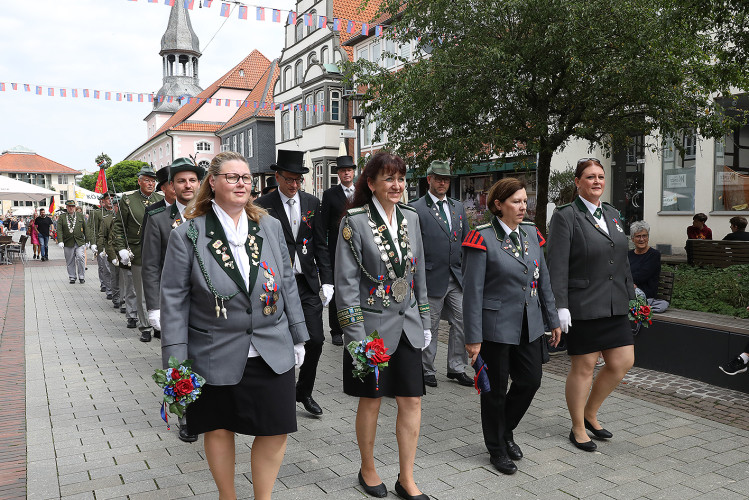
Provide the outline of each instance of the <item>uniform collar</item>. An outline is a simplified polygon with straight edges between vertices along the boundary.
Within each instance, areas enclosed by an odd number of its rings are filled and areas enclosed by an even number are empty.
[[[602,204],[599,199],[599,205],[595,205],[581,196],[578,195],[578,198],[591,214],[595,213],[596,209],[601,208],[601,210],[603,209]]]

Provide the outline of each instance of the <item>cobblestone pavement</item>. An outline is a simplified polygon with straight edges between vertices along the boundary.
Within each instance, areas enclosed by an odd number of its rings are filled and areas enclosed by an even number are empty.
[[[218,498],[202,449],[202,439],[193,445],[179,442],[176,429],[168,430],[159,416],[159,391],[149,376],[160,364],[159,343],[139,343],[137,330],[126,330],[124,317],[99,293],[94,264],[85,284],[69,285],[59,249],[54,248],[49,263],[31,262],[25,269],[25,329],[27,448],[27,495],[29,499]],[[525,453],[515,476],[502,476],[491,467],[482,441],[478,399],[473,389],[459,386],[438,373],[439,386],[424,397],[421,435],[417,452],[415,478],[421,489],[434,499],[559,498],[625,499],[746,498],[749,490],[749,431],[701,415],[703,405],[717,401],[691,391],[688,396],[678,394],[693,382],[673,383],[673,392],[657,392],[658,381],[638,372],[610,396],[598,417],[616,436],[609,442],[599,442],[598,453],[579,452],[568,442],[569,420],[564,400],[565,356],[557,356],[546,366],[542,386],[514,437]],[[311,417],[298,407],[299,431],[289,437],[288,448],[274,492],[274,499],[366,499],[355,478],[359,465],[353,426],[357,401],[342,394],[340,386],[340,348],[325,344],[314,395],[326,413],[320,418]],[[394,498],[393,486],[398,470],[395,428],[396,405],[393,400],[384,400],[375,450],[379,472]],[[249,453],[252,437],[237,438],[237,489],[239,498],[252,498]],[[446,346],[439,345],[437,367],[445,366]],[[739,413],[732,406],[726,414]]]

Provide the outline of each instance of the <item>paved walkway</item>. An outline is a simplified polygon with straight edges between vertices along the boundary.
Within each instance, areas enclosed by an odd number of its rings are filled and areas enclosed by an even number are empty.
[[[218,498],[202,449],[202,440],[191,445],[179,442],[175,428],[168,432],[159,415],[160,392],[149,376],[160,364],[159,343],[139,343],[137,330],[126,330],[124,318],[98,290],[95,265],[90,265],[86,284],[69,285],[59,249],[54,248],[49,263],[31,262],[25,269],[25,363],[27,470],[13,470],[21,482],[26,473],[26,494],[29,499]],[[587,453],[574,449],[568,441],[569,421],[564,399],[564,356],[557,356],[546,366],[542,386],[514,437],[526,453],[515,476],[502,476],[489,465],[481,434],[478,398],[472,389],[461,387],[438,374],[439,388],[430,390],[423,400],[422,428],[414,475],[421,489],[435,499],[514,498],[571,499],[747,498],[749,487],[749,431],[700,416],[698,403],[676,408],[671,398],[687,403],[698,394],[678,397],[632,381],[613,393],[599,417],[616,436],[611,442],[599,444],[599,452]],[[275,489],[274,499],[366,499],[357,482],[358,456],[353,427],[356,401],[340,392],[340,349],[326,343],[321,361],[315,397],[326,413],[320,418],[310,417],[299,407],[299,432],[290,436],[286,455]],[[396,408],[393,400],[384,401],[376,447],[379,471],[394,498],[393,487],[397,474],[397,448],[394,432]],[[237,490],[240,498],[252,498],[249,465],[251,437],[237,438]],[[729,413],[745,413],[749,398],[736,393]],[[0,498],[24,498],[3,490],[7,475],[0,466]],[[5,318],[0,355],[8,350],[10,320]],[[0,464],[7,460],[4,426],[0,428]],[[444,366],[446,346],[439,345],[437,366]],[[3,376],[0,391],[7,391],[8,374]],[[5,268],[0,268],[0,287],[4,282]],[[3,416],[10,414],[3,397]]]

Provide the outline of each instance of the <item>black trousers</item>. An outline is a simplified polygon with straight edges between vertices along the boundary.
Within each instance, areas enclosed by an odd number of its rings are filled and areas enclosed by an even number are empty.
[[[527,320],[524,316],[520,345],[513,345],[487,341],[483,341],[481,348],[481,355],[486,365],[491,389],[489,392],[482,392],[480,397],[482,426],[485,444],[491,456],[502,456],[507,454],[505,440],[513,440],[513,432],[528,409],[536,392],[540,386],[542,374],[542,346],[543,336],[529,343]],[[508,392],[508,376],[513,380]]]
[[[338,320],[337,314],[337,310],[335,304],[335,293],[328,306],[328,310],[329,322],[331,338],[335,335],[342,335],[343,333]]]
[[[305,344],[305,359],[299,370],[299,376],[296,387],[297,396],[310,396],[313,391],[318,363],[321,355],[324,341],[322,315],[322,302],[318,294],[312,290],[303,274],[299,274],[295,276],[306,324],[310,338]]]

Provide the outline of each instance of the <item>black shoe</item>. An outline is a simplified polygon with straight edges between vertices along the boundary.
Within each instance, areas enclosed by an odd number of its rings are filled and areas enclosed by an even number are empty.
[[[113,308],[115,309],[119,309],[120,307],[120,305],[118,304],[113,303]]]
[[[127,321],[127,328],[131,329],[137,327],[137,322],[135,318],[128,318]]]
[[[122,313],[126,313],[126,308],[124,307],[120,307],[120,312]]]
[[[360,470],[358,474],[358,479],[359,483],[367,494],[374,497],[382,498],[387,496],[387,489],[383,482],[376,486],[371,486],[367,485],[363,478]]]
[[[100,288],[100,292],[106,292],[106,288],[105,286],[101,286]]]
[[[587,442],[577,442],[573,431],[570,431],[569,439],[574,446],[581,450],[589,452],[593,452],[597,449],[597,445],[592,440]]]
[[[746,372],[747,370],[747,365],[739,355],[738,357],[719,367],[720,370],[724,373],[731,376]]]
[[[584,425],[587,430],[591,431],[596,438],[603,439],[609,439],[613,437],[613,434],[604,428],[598,429],[593,428],[592,424],[584,418]]]
[[[85,283],[85,279],[81,279],[83,278],[79,279],[79,281],[82,285],[83,284]]]
[[[338,346],[343,346],[343,338],[342,334],[333,334],[332,337],[332,344]]]
[[[154,329],[153,333],[153,337],[159,339],[161,338],[161,334],[160,330]]]
[[[74,279],[70,279],[69,282],[69,284],[75,284],[76,282],[76,280]]]
[[[511,475],[515,473],[518,469],[514,462],[506,455],[500,456],[494,456],[490,457],[490,461],[493,466],[500,472],[507,475]]]
[[[144,331],[141,333],[140,340],[142,342],[150,342],[151,340],[151,333],[148,331]]]
[[[474,387],[474,380],[467,375],[463,372],[458,373],[448,373],[447,376],[448,379],[452,379],[457,381],[459,385],[464,386],[470,387]]]
[[[395,484],[395,491],[397,495],[404,499],[409,500],[429,500],[429,497],[425,494],[421,494],[413,496],[408,494],[400,483],[399,478],[399,473],[398,475],[398,479]]]
[[[424,375],[424,384],[430,387],[437,387],[438,385],[435,375]]]
[[[181,427],[179,431],[179,435],[178,436],[180,440],[187,443],[191,443],[197,441],[198,437],[197,435],[191,434],[189,433],[185,427]]]
[[[297,395],[296,400],[297,402],[301,402],[304,406],[305,410],[312,414],[317,416],[322,415],[323,411],[321,408],[311,396],[305,396]]]
[[[112,294],[110,293],[109,293],[106,295],[106,299],[109,300],[113,299],[112,298]]]
[[[519,460],[524,457],[522,451],[520,448],[513,440],[505,440],[508,457],[515,461]]]

